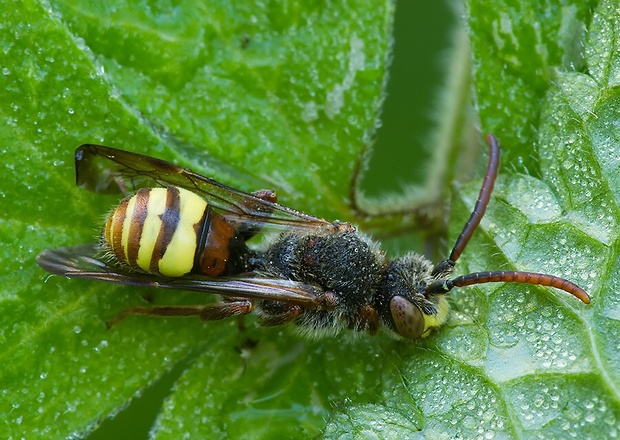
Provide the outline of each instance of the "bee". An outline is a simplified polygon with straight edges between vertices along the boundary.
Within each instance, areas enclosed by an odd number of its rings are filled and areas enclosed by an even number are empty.
[[[220,301],[201,305],[187,305],[136,307],[126,310],[112,320],[112,325],[129,315],[192,316],[209,321],[254,313],[265,327],[294,323],[303,332],[314,335],[336,334],[345,329],[374,335],[380,328],[397,338],[410,339],[424,338],[448,320],[449,307],[447,295],[453,288],[492,282],[510,282],[548,286],[568,292],[588,305],[590,297],[582,288],[567,280],[546,274],[503,270],[472,273],[451,278],[454,267],[485,213],[499,169],[499,142],[490,134],[486,137],[490,152],[487,168],[476,205],[447,259],[435,265],[415,252],[390,261],[376,243],[349,223],[324,220],[278,204],[274,191],[263,190],[248,194],[182,167],[151,157],[97,145],[82,145],[75,152],[77,186],[99,193],[131,193],[108,214],[99,242],[43,251],[37,258],[37,263],[48,272],[70,278],[81,278],[147,287],[187,290],[219,295]],[[266,245],[252,246],[247,243],[255,234],[276,231]]]

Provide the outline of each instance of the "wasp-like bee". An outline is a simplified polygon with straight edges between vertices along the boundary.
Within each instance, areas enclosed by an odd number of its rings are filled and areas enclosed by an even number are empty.
[[[448,259],[434,265],[424,257],[411,253],[390,262],[375,243],[349,223],[331,222],[277,204],[274,192],[265,190],[247,194],[189,170],[155,158],[96,145],[82,145],[75,153],[77,185],[98,193],[135,191],[109,213],[99,242],[44,251],[37,258],[38,264],[47,271],[70,278],[83,278],[141,286],[198,291],[220,295],[221,301],[205,305],[134,307],[113,319],[112,324],[131,314],[166,316],[197,316],[204,320],[216,320],[255,312],[264,326],[275,326],[293,322],[308,334],[336,333],[345,328],[374,335],[380,327],[398,337],[413,339],[425,337],[447,320],[449,307],[446,295],[452,288],[491,282],[511,282],[549,286],[571,293],[585,303],[591,302],[588,294],[572,282],[547,274],[511,271],[478,272],[449,279],[454,266],[484,215],[499,168],[499,146],[494,136],[488,135],[489,161],[478,200]],[[275,229],[277,233],[268,245],[255,250],[246,243],[254,234]]]

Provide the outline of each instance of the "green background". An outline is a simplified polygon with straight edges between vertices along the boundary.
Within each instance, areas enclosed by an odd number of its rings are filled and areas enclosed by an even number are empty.
[[[0,110],[2,114],[0,245],[0,437],[57,438],[91,436],[175,438],[338,438],[342,437],[517,438],[607,437],[620,434],[620,259],[620,167],[618,160],[620,41],[616,1],[561,1],[467,0],[463,10],[439,4],[433,13],[426,3],[382,1],[276,0],[255,5],[192,1],[58,2],[8,1],[0,13]],[[284,204],[328,218],[355,221],[393,256],[412,249],[443,258],[474,206],[486,157],[482,140],[485,130],[497,134],[502,145],[502,167],[487,214],[456,268],[458,274],[491,269],[542,271],[573,280],[593,294],[589,307],[555,289],[500,283],[457,289],[450,294],[452,309],[448,322],[429,339],[410,342],[347,333],[321,341],[301,339],[292,328],[262,329],[250,318],[243,333],[235,323],[130,317],[108,331],[104,322],[128,307],[144,304],[143,292],[126,286],[48,277],[33,261],[42,249],[94,240],[102,217],[118,198],[85,192],[74,186],[72,152],[82,142],[102,143],[181,163],[243,190],[275,188]],[[349,186],[361,154],[375,139],[373,128],[381,99],[394,20],[395,51],[383,117],[358,210],[351,208]],[[154,304],[204,303],[208,294],[150,291]],[[408,187],[396,196],[388,191]],[[439,17],[453,17],[441,26]]]

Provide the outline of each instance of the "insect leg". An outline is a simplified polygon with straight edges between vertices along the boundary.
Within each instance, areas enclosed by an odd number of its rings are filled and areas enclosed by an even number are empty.
[[[380,327],[380,323],[379,316],[375,308],[371,306],[364,306],[359,308],[356,315],[349,319],[348,328],[355,331],[365,331],[371,335],[375,335]]]
[[[254,192],[251,194],[255,197],[272,203],[277,203],[277,194],[272,190],[263,189]]]
[[[279,326],[284,325],[291,322],[299,316],[303,309],[300,306],[292,304],[287,304],[285,309],[281,312],[276,314],[270,314],[265,316],[261,316],[261,325],[270,327],[273,326]]]
[[[129,315],[148,315],[164,317],[179,317],[196,316],[205,321],[219,320],[234,316],[241,316],[246,315],[252,312],[254,305],[251,300],[244,299],[242,300],[228,301],[206,305],[184,306],[164,306],[142,307],[135,307],[127,309],[111,320],[107,322],[108,328],[112,327]]]

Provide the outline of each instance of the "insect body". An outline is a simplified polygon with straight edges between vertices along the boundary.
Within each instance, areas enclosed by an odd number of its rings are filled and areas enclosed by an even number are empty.
[[[389,261],[375,243],[348,223],[331,222],[299,212],[275,203],[275,194],[269,190],[246,194],[191,171],[157,159],[102,146],[82,145],[76,152],[76,173],[78,186],[100,193],[115,191],[136,190],[135,194],[123,200],[108,216],[100,242],[44,251],[37,258],[38,265],[54,274],[143,286],[191,290],[221,295],[221,301],[207,305],[139,307],[128,309],[116,318],[113,323],[130,314],[165,316],[197,316],[206,321],[256,313],[263,325],[274,326],[293,322],[308,333],[335,333],[345,328],[375,334],[380,327],[395,336],[410,339],[425,337],[447,320],[449,308],[446,295],[452,288],[490,282],[512,282],[550,286],[563,290],[589,304],[590,298],[585,291],[569,281],[546,274],[511,271],[482,272],[449,278],[454,266],[484,215],[499,168],[499,147],[495,138],[488,134],[487,139],[490,148],[489,163],[476,206],[448,258],[436,265],[414,253]],[[276,238],[264,249],[251,249],[245,242],[259,231],[278,230]]]
[[[169,277],[179,277],[193,272],[211,276],[219,276],[249,270],[247,263],[249,250],[233,226],[222,216],[210,208],[206,200],[194,193],[182,188],[173,186],[166,188],[142,188],[133,195],[125,199],[108,215],[102,235],[102,243],[114,256],[117,260],[132,268]]]

